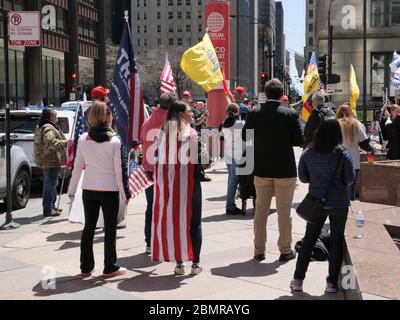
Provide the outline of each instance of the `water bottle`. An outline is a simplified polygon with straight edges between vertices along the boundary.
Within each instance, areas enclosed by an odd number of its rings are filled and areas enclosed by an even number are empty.
[[[358,212],[356,220],[357,230],[357,234],[355,238],[357,239],[361,239],[364,238],[364,230],[365,220],[364,216],[362,212]]]

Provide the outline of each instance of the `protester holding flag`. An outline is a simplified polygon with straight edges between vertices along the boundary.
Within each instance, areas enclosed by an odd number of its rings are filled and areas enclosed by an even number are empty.
[[[400,105],[391,105],[389,106],[385,105],[382,109],[382,115],[381,124],[383,139],[388,141],[387,150],[388,148],[387,158],[391,160],[400,160]],[[390,121],[388,121],[390,116]]]
[[[316,92],[312,97],[312,107],[313,109],[307,121],[305,128],[305,146],[309,145],[312,141],[314,136],[315,131],[317,130],[321,122],[328,119],[335,119],[336,117],[335,113],[329,105],[325,103],[325,95],[321,92]]]
[[[95,264],[93,250],[93,241],[100,209],[102,209],[105,227],[105,263],[103,277],[113,277],[125,273],[126,269],[116,265],[117,256],[116,251],[116,231],[120,197],[127,206],[130,196],[126,194],[123,184],[121,165],[121,142],[112,129],[113,114],[104,102],[97,102],[92,105],[89,114],[89,122],[90,130],[88,134],[84,134],[79,140],[74,168],[68,192],[70,199],[74,200],[80,178],[83,170],[85,170],[82,186],[83,192],[82,196],[83,200],[85,217],[85,225],[81,239],[81,272],[83,277],[90,276],[94,271]]]
[[[202,213],[202,193],[199,173],[202,166],[208,166],[208,154],[201,144],[196,131],[190,127],[193,115],[190,106],[182,102],[177,102],[170,107],[166,121],[158,141],[157,156],[154,174],[155,178],[154,212],[152,226],[152,261],[176,262],[175,275],[185,275],[184,262],[193,261],[191,275],[198,275],[202,270],[200,263],[200,256],[202,241],[201,217]]]
[[[149,178],[153,180],[154,172],[156,142],[167,117],[169,108],[177,102],[178,98],[176,94],[172,92],[166,92],[160,96],[160,104],[159,108],[154,108],[151,117],[144,122],[140,132],[140,139],[142,142],[142,147],[143,157],[142,164]],[[151,255],[151,228],[153,212],[154,186],[148,187],[145,192],[146,193],[147,207],[145,217],[145,231],[146,253]]]
[[[302,114],[302,118],[303,122],[307,122],[313,110],[311,105],[309,103],[309,99],[315,91],[316,92],[320,87],[321,83],[319,75],[316,56],[316,52],[313,51],[308,68],[307,73],[304,79],[304,94],[302,98],[303,103]]]
[[[62,133],[57,124],[58,120],[56,110],[48,108],[42,111],[42,116],[36,129],[34,137],[34,155],[36,164],[43,169],[44,174],[43,191],[43,217],[55,217],[60,215],[61,211],[60,209],[56,209],[55,205],[57,198],[57,190],[59,174],[62,166],[66,165],[67,157],[65,147],[67,147],[67,142],[65,137]]]

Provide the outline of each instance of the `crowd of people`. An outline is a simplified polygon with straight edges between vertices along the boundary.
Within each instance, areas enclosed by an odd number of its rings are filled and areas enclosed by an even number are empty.
[[[351,200],[355,199],[354,185],[360,168],[360,147],[369,152],[373,151],[365,127],[355,117],[349,105],[345,104],[334,110],[326,103],[324,95],[318,92],[313,95],[311,115],[303,131],[297,105],[290,105],[288,97],[283,95],[283,84],[274,78],[265,85],[267,102],[258,107],[249,107],[246,90],[240,86],[234,90],[235,102],[228,105],[226,119],[220,128],[224,141],[224,156],[228,171],[226,211],[227,216],[245,214],[236,205],[235,201],[240,175],[238,170],[244,159],[253,163],[254,167],[252,174],[256,192],[254,226],[254,260],[261,261],[266,259],[267,224],[272,198],[276,197],[279,232],[278,247],[281,254],[279,260],[284,263],[296,258],[296,251],[292,249],[292,220],[291,213],[298,175],[302,183],[309,183],[309,194],[316,199],[325,199],[321,224],[307,224],[305,236],[298,258],[291,287],[295,291],[301,291],[314,245],[327,218],[330,220],[330,241],[329,272],[326,288],[327,292],[337,292],[343,249],[344,232]],[[159,105],[141,127],[140,138],[142,142],[143,166],[154,185],[146,190],[147,207],[145,214],[145,251],[159,261],[176,261],[174,272],[177,276],[185,274],[185,262],[192,262],[191,275],[197,275],[202,271],[201,260],[202,234],[202,190],[201,181],[210,181],[204,172],[211,164],[200,133],[205,128],[208,115],[207,107],[200,111],[194,107],[190,92],[185,91],[181,101],[175,93],[162,94]],[[100,208],[102,208],[105,222],[105,262],[103,274],[106,278],[126,273],[126,269],[117,265],[116,235],[119,201],[124,201],[128,205],[130,194],[126,184],[120,141],[113,129],[113,114],[104,97],[94,102],[88,114],[90,131],[81,136],[77,149],[75,164],[68,192],[70,199],[74,200],[78,183],[84,168],[83,189],[83,199],[85,215],[85,225],[81,240],[81,276],[90,276],[94,271],[93,240]],[[52,109],[45,109],[39,126],[35,134],[35,157],[39,165],[44,169],[43,216],[59,216],[55,204],[58,172],[65,162],[65,138],[58,129],[56,111]],[[388,159],[400,159],[400,106],[383,107],[381,123],[384,139],[388,141]],[[294,147],[304,148],[297,171]],[[171,228],[175,228],[180,219],[184,219],[184,227],[177,236]],[[245,150],[249,148],[254,148],[254,159],[246,158]],[[166,243],[170,236],[175,244],[174,254]],[[183,158],[178,155],[181,149],[186,150]],[[184,184],[186,192],[177,192]],[[178,149],[173,149],[173,142],[177,142]],[[185,161],[185,157],[196,161]],[[167,142],[163,147],[161,141]]]

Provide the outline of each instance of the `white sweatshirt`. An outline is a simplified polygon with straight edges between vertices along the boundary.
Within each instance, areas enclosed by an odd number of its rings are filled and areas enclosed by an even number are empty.
[[[88,134],[84,134],[79,140],[74,168],[69,187],[68,194],[75,194],[81,177],[82,171],[84,170],[84,177],[82,185],[83,190],[113,192],[117,192],[119,191],[121,199],[126,200],[126,196],[124,191],[122,175],[121,158],[121,144],[118,137],[113,137],[109,142],[99,143],[89,139],[87,139]]]

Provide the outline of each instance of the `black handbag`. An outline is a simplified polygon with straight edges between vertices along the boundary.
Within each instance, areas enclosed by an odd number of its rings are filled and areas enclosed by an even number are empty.
[[[340,170],[342,161],[342,157],[343,153],[340,152],[338,160],[330,181],[327,191],[322,199],[317,199],[309,194],[308,193],[302,202],[301,202],[296,211],[299,216],[304,219],[307,223],[312,224],[317,224],[323,222],[324,216],[322,213],[324,206],[326,198],[333,184],[335,178]]]

